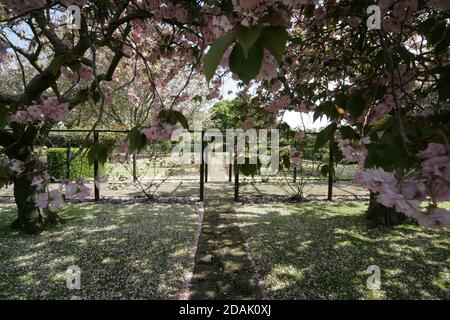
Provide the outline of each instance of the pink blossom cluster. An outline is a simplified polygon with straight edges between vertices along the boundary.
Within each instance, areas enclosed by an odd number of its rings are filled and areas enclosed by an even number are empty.
[[[2,4],[12,13],[16,15],[20,15],[25,14],[33,10],[45,7],[47,5],[47,1],[45,0],[0,0],[0,4]],[[59,2],[65,6],[74,5],[83,6],[86,2],[86,0],[63,0]]]
[[[74,82],[78,80],[78,75],[77,75],[70,70],[70,69],[66,67],[62,67],[61,69],[61,73],[64,78],[71,82]]]
[[[351,144],[349,139],[338,139],[338,145],[346,160],[351,163],[356,162],[361,166],[363,166],[365,159],[368,155],[368,151],[365,145],[370,144],[370,138],[366,137],[361,139],[357,147],[355,149]]]
[[[146,136],[148,140],[153,141],[165,141],[170,140],[173,132],[178,129],[178,125],[172,125],[168,123],[162,122],[157,116],[153,118],[151,126],[148,128],[142,128],[140,132]]]
[[[139,106],[141,104],[141,100],[140,99],[136,94],[133,88],[129,88],[127,93],[128,99],[128,100],[131,104],[135,106]]]
[[[5,43],[0,41],[0,63],[2,63],[8,60],[8,52],[7,54],[8,45]]]
[[[295,148],[291,148],[289,151],[289,154],[291,158],[291,160],[295,167],[299,167],[301,166],[303,161],[302,158],[302,152],[301,152]]]
[[[418,0],[381,0],[379,4],[382,14],[384,18],[381,22],[381,26],[385,31],[390,32],[398,33],[407,27],[410,27],[414,21],[414,14],[417,10],[418,4]]]
[[[69,103],[62,103],[56,98],[49,98],[44,100],[42,104],[35,104],[28,107],[27,110],[20,110],[13,114],[8,114],[8,121],[13,122],[19,123],[23,124],[35,121],[43,121],[45,117],[47,117],[57,122],[64,120],[69,112]]]
[[[90,194],[90,188],[86,187],[83,178],[75,182],[64,181],[58,189],[52,190],[48,192],[44,191],[37,194],[35,199],[35,203],[38,208],[46,208],[50,206],[57,207],[61,207],[64,203],[62,195],[62,190],[65,186],[65,198],[70,199],[85,200]],[[32,185],[37,186],[38,190],[42,188],[48,180],[48,174],[45,172],[42,174],[34,177]]]
[[[305,132],[301,130],[299,130],[299,131],[295,133],[295,140],[299,140],[297,141],[303,140],[305,136]]]
[[[81,79],[87,82],[92,81],[94,77],[94,74],[92,68],[86,66],[82,66],[79,71],[79,76],[80,74]]]
[[[45,0],[24,0],[20,1],[14,0],[0,0],[0,4],[2,4],[11,12],[16,15],[19,15],[45,6],[47,1]]]
[[[35,200],[35,205],[39,208],[43,208],[41,209],[48,208],[49,206],[56,207],[60,207],[64,205],[64,201],[62,197],[61,191],[57,189],[46,192],[42,192],[37,194]]]
[[[269,7],[274,7],[279,5],[279,1],[275,0],[247,0],[243,1],[237,0],[232,0],[233,5],[236,12],[242,17],[246,17],[258,15],[259,16],[264,13],[268,11]]]
[[[446,201],[450,200],[450,147],[440,144],[430,143],[426,149],[418,153],[417,156],[421,161],[420,168],[409,174],[400,181],[397,180],[392,173],[389,173],[380,168],[372,169],[366,169],[358,172],[355,177],[356,181],[370,190],[377,193],[377,201],[387,207],[392,207],[410,217],[415,219],[422,225],[430,227],[435,227],[440,225],[450,227],[450,212],[444,209],[437,208],[436,203],[440,201]],[[433,204],[428,207],[426,212],[421,211],[419,204],[424,201],[428,201]]]
[[[251,119],[245,119],[242,124],[243,126],[246,130],[250,129],[254,127],[254,121]]]
[[[450,9],[450,1],[446,0],[428,0],[427,3],[428,6],[439,10],[444,10],[449,11]]]
[[[180,5],[176,5],[171,1],[166,1],[161,1],[160,4],[159,8],[158,8],[154,11],[155,17],[156,19],[160,21],[164,19],[171,20],[176,20],[180,22],[185,23],[187,20],[188,16],[188,12],[185,8]]]
[[[72,199],[85,200],[90,194],[91,189],[86,186],[84,181],[85,180],[81,179],[75,182],[71,182],[69,181],[65,183],[65,195],[67,199]]]
[[[23,161],[16,159],[11,159],[9,162],[9,168],[12,173],[19,175],[25,170],[25,166]]]
[[[301,101],[299,105],[295,106],[294,111],[302,113],[308,113],[312,111],[313,111],[314,105],[306,103],[305,101]]]
[[[40,189],[44,188],[47,183],[49,179],[49,176],[47,171],[46,171],[34,176],[30,185],[36,187],[36,189],[40,190]]]
[[[107,175],[103,175],[99,174],[101,175],[96,176],[94,180],[94,185],[99,189],[101,189],[101,185],[107,182],[108,181],[108,177]]]
[[[404,64],[398,66],[393,75],[393,82],[387,76],[379,80],[380,84],[390,83],[390,86],[394,87],[394,91],[388,94],[376,105],[365,115],[362,115],[357,121],[361,123],[365,121],[367,124],[372,125],[380,119],[389,113],[396,105],[396,103],[399,107],[402,103],[402,99],[406,93],[410,92],[414,89],[414,85],[416,77],[415,71],[408,69]]]
[[[266,50],[264,50],[264,55],[262,65],[259,73],[255,80],[259,81],[264,80],[269,81],[276,78],[278,73],[278,65],[274,57]]]
[[[271,102],[268,107],[268,111],[273,112],[271,113],[276,113],[281,110],[287,108],[291,104],[291,100],[289,97],[285,96],[283,96]]]

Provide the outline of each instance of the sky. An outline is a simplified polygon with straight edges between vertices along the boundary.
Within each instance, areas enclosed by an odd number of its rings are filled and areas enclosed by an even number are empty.
[[[315,131],[328,125],[329,123],[326,118],[318,119],[314,122],[313,119],[313,113],[301,113],[293,111],[288,111],[284,113],[283,119],[292,129],[300,127],[303,130],[303,122],[306,129],[308,131]],[[230,78],[232,77],[227,77],[224,82],[224,84],[221,89],[222,96],[226,99],[233,99],[236,97],[236,93],[240,90],[237,87],[237,82]],[[227,93],[231,90],[231,94]]]

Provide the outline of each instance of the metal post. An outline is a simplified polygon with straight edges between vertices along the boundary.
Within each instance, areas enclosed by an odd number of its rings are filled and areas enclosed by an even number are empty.
[[[235,161],[234,169],[235,173],[234,190],[234,201],[237,202],[239,201],[239,168],[236,164],[236,162]]]
[[[137,180],[137,169],[136,156],[137,155],[133,154],[132,159],[132,163],[133,169],[132,167],[133,173],[133,181],[136,182]]]
[[[294,167],[294,173],[293,171],[294,175],[293,178],[293,182],[296,183],[297,179],[297,167]]]
[[[208,153],[207,153],[204,155],[205,159],[205,183],[208,183]],[[204,144],[204,148],[206,148],[207,144],[205,140]]]
[[[333,139],[330,139],[329,148],[329,160],[328,167],[329,171],[328,172],[328,201],[332,201],[333,187],[333,161],[334,163],[332,147],[333,147]]]
[[[66,176],[67,180],[70,180],[71,161],[70,157],[71,155],[71,145],[69,142],[69,145],[67,149],[66,150]]]
[[[200,201],[204,201],[204,172],[205,174],[204,165],[204,155],[203,157],[204,145],[203,140],[204,134],[204,130],[201,135],[201,146],[200,165]]]
[[[94,162],[94,179],[97,178],[98,178],[99,172],[99,163],[97,159],[95,159]],[[100,198],[100,191],[94,183],[94,197],[95,201],[98,201]],[[99,135],[97,130],[94,130],[94,142],[96,145],[99,141]]]
[[[232,182],[232,173],[233,167],[231,163],[229,165],[229,182]]]

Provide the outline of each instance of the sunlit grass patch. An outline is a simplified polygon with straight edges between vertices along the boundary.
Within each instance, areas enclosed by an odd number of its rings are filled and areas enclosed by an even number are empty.
[[[237,208],[243,230],[251,247],[253,257],[261,269],[261,275],[266,283],[269,297],[279,299],[450,299],[450,279],[448,275],[450,264],[450,231],[442,229],[426,229],[413,224],[408,224],[390,228],[367,229],[364,214],[368,203],[353,203],[315,204],[308,203],[298,204],[246,205]],[[370,265],[378,265],[381,270],[381,290],[372,290],[367,288],[366,282],[371,273],[366,271]]]
[[[53,227],[35,236],[27,236],[12,230],[8,227],[15,217],[15,206],[2,204],[0,208],[0,273],[2,277],[0,284],[0,299],[69,299],[73,298],[108,299],[124,298],[139,299],[162,299],[175,297],[182,291],[186,278],[191,271],[191,249],[197,227],[198,205],[165,204],[113,205],[87,203],[66,205],[59,214],[68,222],[61,226]],[[71,264],[81,268],[81,290],[69,290],[66,285],[66,270]]]

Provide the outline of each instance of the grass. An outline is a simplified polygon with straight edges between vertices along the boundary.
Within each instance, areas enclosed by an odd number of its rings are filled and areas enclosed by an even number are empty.
[[[166,299],[176,297],[183,289],[186,279],[191,272],[191,248],[196,233],[198,213],[196,205],[162,204],[112,205],[87,203],[67,205],[60,213],[68,222],[64,225],[52,228],[36,236],[27,236],[12,231],[9,226],[15,215],[14,205],[0,205],[0,299]],[[81,290],[69,290],[66,286],[66,270],[71,264],[81,268]]]
[[[427,229],[411,224],[394,227],[367,230],[363,213],[368,205],[364,203],[346,203],[326,205],[322,204],[276,204],[244,206],[236,208],[240,218],[240,225],[250,246],[252,255],[260,269],[261,276],[266,284],[268,296],[274,299],[450,299],[450,231],[441,229]],[[366,281],[371,274],[365,270],[371,265],[378,265],[381,270],[381,290],[372,290],[367,288]]]

